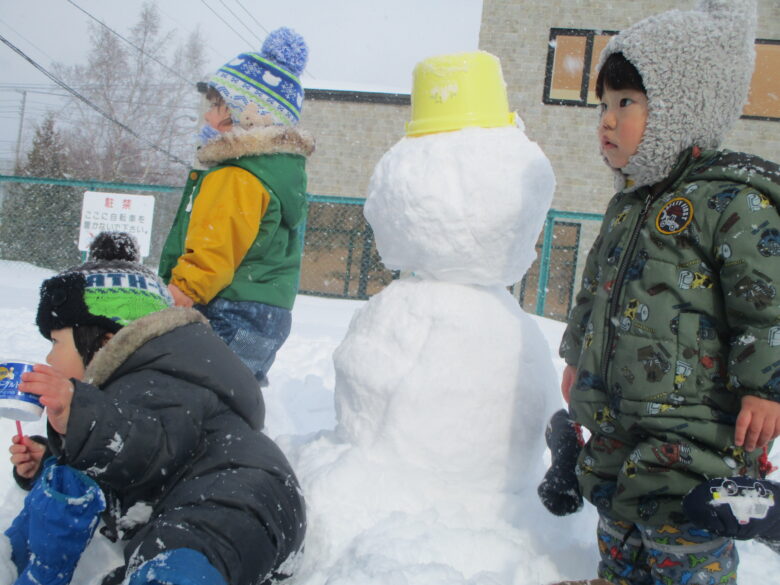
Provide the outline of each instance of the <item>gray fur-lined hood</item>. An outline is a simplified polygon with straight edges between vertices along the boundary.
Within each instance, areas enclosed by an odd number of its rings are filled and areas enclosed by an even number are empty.
[[[96,353],[85,372],[84,381],[102,388],[125,376],[142,371],[151,377],[162,376],[209,388],[226,404],[254,428],[263,428],[264,408],[259,387],[253,375],[211,329],[207,319],[198,310],[173,307],[141,317],[120,330]]]
[[[627,191],[658,183],[668,175],[682,151],[694,145],[706,149],[718,149],[724,137],[739,117],[746,102],[755,59],[754,41],[756,21],[757,0],[700,0],[693,11],[673,10],[642,20],[611,39],[601,54],[599,68],[610,54],[620,52],[636,67],[642,78],[648,96],[648,117],[645,131],[637,152],[621,171],[616,171],[616,189],[624,189],[627,175],[632,181]]]
[[[293,154],[308,157],[314,152],[315,144],[313,137],[307,132],[296,127],[276,125],[271,125],[245,129],[235,125],[231,131],[222,134],[201,147],[197,152],[197,160],[205,169],[219,164],[225,161],[246,156],[269,154]]]

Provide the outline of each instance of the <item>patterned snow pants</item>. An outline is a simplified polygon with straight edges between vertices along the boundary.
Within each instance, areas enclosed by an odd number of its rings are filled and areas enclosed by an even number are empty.
[[[738,555],[734,541],[697,528],[690,524],[661,526],[655,528],[619,521],[600,515],[597,533],[600,556],[598,575],[618,585],[735,585]]]

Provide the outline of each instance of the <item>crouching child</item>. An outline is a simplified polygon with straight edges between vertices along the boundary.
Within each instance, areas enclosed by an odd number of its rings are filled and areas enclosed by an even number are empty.
[[[15,438],[11,450],[15,473],[22,483],[40,475],[47,452],[56,457],[56,466],[80,472],[71,482],[94,482],[105,497],[104,535],[124,543],[125,564],[104,577],[102,585],[147,583],[247,585],[280,579],[301,549],[306,525],[304,504],[294,472],[278,447],[263,433],[264,405],[253,374],[211,329],[204,316],[194,309],[174,308],[166,286],[153,273],[138,263],[137,246],[124,234],[100,234],[93,245],[89,261],[43,282],[36,321],[42,335],[53,342],[46,365],[40,364],[24,375],[20,389],[40,396],[48,417],[46,445],[39,445],[29,437]],[[23,575],[35,555],[40,517],[27,506],[10,530],[15,564]],[[69,583],[69,577],[49,584]]]

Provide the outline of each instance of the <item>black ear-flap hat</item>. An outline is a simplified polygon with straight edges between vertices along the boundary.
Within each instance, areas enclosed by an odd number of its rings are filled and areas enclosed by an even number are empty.
[[[41,286],[39,303],[36,323],[42,335],[47,339],[51,339],[51,331],[68,327],[90,325],[99,325],[114,333],[122,328],[120,324],[106,317],[91,314],[84,300],[84,295],[86,287],[86,277],[77,271],[58,275],[47,280]]]
[[[166,287],[154,272],[137,262],[139,258],[137,242],[130,235],[119,232],[102,232],[95,239],[90,249],[90,261],[61,273],[44,281],[41,287],[36,323],[44,338],[51,339],[51,330],[90,325],[98,325],[114,333],[132,321],[147,314],[172,306],[173,302]]]

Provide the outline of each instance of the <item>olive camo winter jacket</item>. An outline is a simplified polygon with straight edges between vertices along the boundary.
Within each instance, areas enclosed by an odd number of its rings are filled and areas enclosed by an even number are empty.
[[[599,235],[589,254],[580,290],[561,345],[561,357],[578,369],[569,404],[572,417],[593,434],[581,454],[577,470],[584,495],[601,510],[619,519],[654,525],[684,522],[680,498],[706,477],[757,473],[758,452],[748,453],[734,446],[734,426],[742,395],[748,394],[780,402],[780,304],[776,298],[780,274],[780,169],[774,164],[748,155],[723,151],[701,151],[685,150],[669,178],[661,184],[615,195],[608,206]]]

